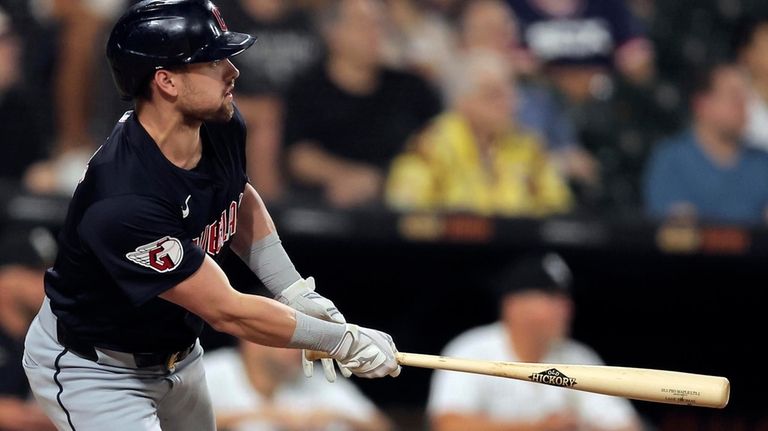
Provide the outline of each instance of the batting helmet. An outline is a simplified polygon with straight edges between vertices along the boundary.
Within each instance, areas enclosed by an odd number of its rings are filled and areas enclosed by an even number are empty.
[[[106,54],[110,64],[113,78],[120,95],[124,100],[131,100],[139,94],[157,69],[218,60],[234,56],[249,48],[257,38],[246,34],[229,31],[221,16],[217,7],[209,0],[146,0],[138,3],[128,9],[119,19],[112,30],[107,45]]]

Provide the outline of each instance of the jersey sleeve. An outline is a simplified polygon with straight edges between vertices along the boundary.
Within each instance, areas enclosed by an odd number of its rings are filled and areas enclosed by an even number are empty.
[[[127,195],[105,199],[94,204],[85,212],[78,229],[79,237],[121,290],[134,305],[138,306],[171,288],[188,278],[200,267],[205,257],[204,253],[183,230],[180,210],[153,198]]]

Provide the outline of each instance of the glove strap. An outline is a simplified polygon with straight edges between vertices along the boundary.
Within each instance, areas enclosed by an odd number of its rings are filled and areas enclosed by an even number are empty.
[[[276,295],[275,299],[284,304],[288,305],[294,301],[297,298],[315,290],[315,283],[313,277],[309,277],[306,279],[301,278],[293,283],[288,287],[278,294]]]

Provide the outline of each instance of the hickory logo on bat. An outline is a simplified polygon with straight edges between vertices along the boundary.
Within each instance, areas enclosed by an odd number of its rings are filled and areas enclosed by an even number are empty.
[[[577,383],[575,378],[571,378],[554,368],[552,368],[541,372],[532,374],[528,378],[534,382],[555,386],[564,387],[574,387]]]

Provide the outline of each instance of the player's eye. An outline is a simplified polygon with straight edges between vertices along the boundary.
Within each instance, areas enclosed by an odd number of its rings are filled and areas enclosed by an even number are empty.
[[[222,60],[218,59],[220,60],[214,60],[211,65],[211,66],[215,68],[219,66],[222,62]]]

